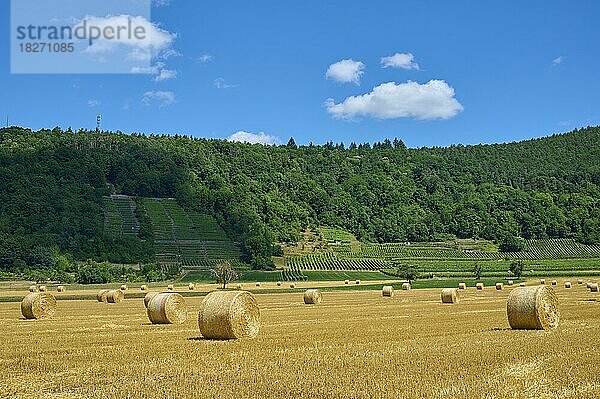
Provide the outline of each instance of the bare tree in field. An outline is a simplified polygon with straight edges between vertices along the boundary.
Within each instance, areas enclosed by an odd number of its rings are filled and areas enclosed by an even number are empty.
[[[238,278],[238,274],[232,267],[230,261],[225,261],[218,264],[212,271],[217,280],[218,284],[222,284],[222,289],[226,289],[228,283],[232,282]]]

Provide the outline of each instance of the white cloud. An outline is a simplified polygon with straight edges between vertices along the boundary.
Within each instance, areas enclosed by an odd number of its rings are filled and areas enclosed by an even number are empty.
[[[153,80],[157,82],[165,81],[166,80],[175,78],[177,75],[177,71],[173,70],[162,69],[159,74],[155,76]]]
[[[99,106],[101,104],[99,100],[95,99],[89,99],[87,103],[88,107],[93,108]]]
[[[179,57],[183,56],[183,54],[176,50],[170,48],[165,50],[160,54],[160,56],[161,58],[166,60],[167,59],[171,57]]]
[[[559,56],[552,61],[552,65],[555,66],[561,64],[565,61],[565,58],[563,56]]]
[[[238,131],[227,138],[228,141],[249,143],[252,144],[275,145],[281,142],[277,137],[268,135],[263,132],[257,133],[257,134],[244,131]]]
[[[342,102],[337,104],[330,98],[324,103],[327,110],[335,119],[353,119],[357,117],[371,117],[379,119],[393,119],[407,117],[423,120],[436,119],[448,119],[453,117],[463,110],[463,106],[454,98],[455,90],[442,80],[432,80],[424,84],[411,81],[399,84],[392,82],[384,83],[374,88],[371,92],[361,95],[348,97]]]
[[[224,78],[218,78],[214,80],[214,86],[218,89],[224,89],[235,88],[239,86],[236,84],[231,84],[226,82]]]
[[[130,49],[129,58],[136,60],[148,60],[164,51],[169,49],[177,35],[162,29],[157,25],[140,16],[123,15],[102,17],[88,16],[78,22],[74,28],[83,27],[84,22],[88,31],[93,27],[98,28],[105,33],[107,28],[113,32],[114,38],[110,39],[103,37],[96,39],[83,52],[96,55],[114,52],[118,46],[124,46]],[[122,31],[117,37],[118,27],[126,27],[130,25],[133,32],[137,29],[143,29],[143,37],[139,39],[134,35],[127,34]]]
[[[361,77],[363,74],[365,65],[359,61],[355,61],[351,59],[344,59],[329,66],[326,73],[326,79],[332,79],[338,82],[345,83],[351,82],[359,85]]]
[[[176,99],[175,94],[171,91],[148,91],[143,94],[142,99],[142,103],[148,106],[152,104],[158,104],[159,108],[166,107],[175,103]]]
[[[419,66],[414,60],[413,54],[409,53],[397,53],[393,55],[381,58],[381,63],[383,68],[389,68],[387,67],[395,68],[399,68],[409,70],[419,70]]]
[[[171,0],[152,0],[152,4],[157,7],[166,6],[170,5]]]
[[[207,63],[212,61],[214,57],[212,55],[208,54],[204,54],[200,56],[196,59],[199,62],[203,63]]]
[[[138,74],[143,74],[154,75],[153,80],[157,82],[166,81],[164,80],[172,79],[177,77],[178,72],[174,70],[170,70],[165,68],[165,63],[161,62],[157,62],[157,63],[151,66],[147,67],[131,67],[131,73]]]

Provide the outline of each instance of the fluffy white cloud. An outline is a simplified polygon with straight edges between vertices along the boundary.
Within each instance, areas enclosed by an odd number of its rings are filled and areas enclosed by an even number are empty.
[[[552,61],[552,65],[555,66],[563,63],[564,62],[564,58],[563,56],[559,56]]]
[[[159,74],[156,75],[153,80],[157,82],[164,81],[166,80],[175,78],[177,75],[177,71],[174,70],[162,69]]]
[[[162,62],[158,62],[152,66],[146,67],[131,67],[131,73],[139,74],[143,74],[154,75],[153,80],[157,82],[165,81],[166,80],[176,78],[178,72],[174,70],[165,69],[165,64]]]
[[[203,54],[197,58],[197,61],[203,63],[211,62],[212,61],[214,57],[212,55],[208,54]]]
[[[419,70],[419,66],[414,60],[413,54],[409,53],[397,53],[393,55],[381,58],[381,63],[383,68],[389,68],[387,67],[395,68],[399,68],[409,70]]]
[[[355,61],[351,59],[344,59],[329,66],[326,73],[326,79],[332,79],[339,82],[346,83],[351,82],[356,84],[360,84],[360,79],[364,72],[365,65],[359,61]]]
[[[453,117],[463,110],[463,106],[454,98],[455,90],[442,80],[432,80],[424,84],[411,81],[399,84],[392,82],[384,83],[374,88],[371,92],[361,95],[348,97],[342,102],[336,104],[332,98],[326,100],[325,107],[332,116],[338,119],[352,119],[358,117],[371,117],[379,119],[393,119],[407,117],[423,120],[436,119],[448,119]]]
[[[227,141],[242,142],[253,144],[274,145],[280,143],[280,141],[277,137],[268,135],[263,132],[257,133],[257,134],[244,131],[239,131],[227,137]]]
[[[218,89],[226,89],[235,88],[239,86],[237,84],[233,84],[227,83],[225,79],[220,77],[214,80],[214,86]]]
[[[148,91],[143,94],[141,102],[147,106],[153,104],[158,104],[159,108],[162,108],[174,104],[176,100],[175,94],[171,91]]]
[[[141,16],[119,15],[105,17],[87,16],[76,24],[74,29],[85,26],[88,31],[96,28],[103,32],[111,32],[114,37],[109,39],[103,35],[92,42],[84,51],[95,55],[113,52],[118,46],[125,46],[130,49],[129,57],[134,60],[148,60],[154,56],[158,56],[161,52],[169,50],[177,35],[160,28],[160,27]],[[129,34],[125,31],[119,31],[119,27],[128,27],[129,25],[134,33],[136,29],[143,29],[143,34],[137,37],[133,34]]]

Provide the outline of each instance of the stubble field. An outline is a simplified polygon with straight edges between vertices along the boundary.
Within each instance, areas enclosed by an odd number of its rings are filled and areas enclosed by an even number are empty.
[[[0,327],[2,342],[0,349],[0,397],[19,398],[380,398],[594,398],[600,395],[598,348],[600,344],[600,294],[586,292],[585,285],[566,290],[561,280],[556,290],[560,299],[561,324],[553,331],[514,331],[509,329],[506,314],[506,300],[511,288],[497,291],[491,286],[479,293],[472,288],[462,292],[461,302],[453,305],[440,303],[439,289],[396,291],[394,298],[383,298],[378,291],[348,291],[326,292],[320,305],[303,305],[301,289],[296,293],[255,295],[261,307],[262,330],[256,340],[210,341],[201,338],[197,324],[197,313],[202,297],[188,298],[188,320],[182,325],[153,326],[148,322],[142,299],[128,299],[115,305],[79,300],[59,300],[57,313],[52,319],[32,321],[21,319],[19,303],[0,303]]]

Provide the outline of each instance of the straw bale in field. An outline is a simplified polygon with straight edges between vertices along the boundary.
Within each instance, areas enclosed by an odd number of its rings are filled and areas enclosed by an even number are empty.
[[[307,304],[320,304],[322,301],[322,294],[320,290],[316,289],[309,289],[305,291],[304,296],[304,303]]]
[[[476,285],[476,289],[479,290],[483,290],[484,286],[484,284],[482,283],[477,283]]]
[[[152,324],[180,324],[185,322],[187,318],[187,309],[185,300],[182,295],[175,293],[162,293],[154,296],[148,303],[147,312],[148,317]]]
[[[60,285],[61,286],[57,286],[57,291],[58,293],[62,293],[66,291],[64,290],[66,290],[64,286]]]
[[[40,285],[38,289],[40,293],[41,292],[45,292],[47,291],[47,287],[44,285]]]
[[[465,290],[467,288],[466,283],[462,282],[460,284],[459,282],[458,288],[462,290]]]
[[[382,291],[382,295],[385,297],[393,297],[394,295],[394,290],[393,286],[383,286]]]
[[[174,289],[174,285],[170,284],[167,286],[167,288],[168,290],[173,291]]]
[[[556,280],[552,280],[551,285],[556,286],[557,285],[557,281]]]
[[[495,284],[496,290],[503,290],[503,283],[497,283]]]
[[[570,289],[571,287],[571,283],[570,281],[566,281],[565,284],[565,288]]]
[[[149,292],[145,295],[144,300],[144,304],[145,308],[148,308],[148,305],[151,300],[159,293],[155,292]]]
[[[21,302],[21,314],[27,319],[36,319],[49,318],[53,316],[57,307],[57,303],[55,298],[52,294],[45,292],[35,292],[27,295]]]
[[[349,284],[349,280],[345,280],[344,283],[344,284],[348,285]]]
[[[195,284],[193,283],[189,283],[188,285],[188,289],[190,290],[194,290],[195,288]]]
[[[454,288],[444,288],[441,293],[441,297],[442,303],[458,303],[459,301],[459,297],[458,290]]]
[[[128,288],[126,284],[122,284],[124,285],[121,285],[120,290],[122,291],[126,291]]]
[[[203,337],[209,339],[235,339],[247,337],[252,338],[256,337],[260,328],[260,311],[257,301],[251,293],[244,291],[213,291],[206,296],[201,304],[198,319],[199,328]]]
[[[97,294],[97,301],[100,302],[107,302],[107,297],[109,290],[105,289],[104,290],[100,290]]]
[[[29,287],[29,292],[38,292],[38,287],[34,285],[33,285]]]
[[[107,292],[107,302],[110,303],[117,303],[121,302],[124,298],[124,294],[123,290],[118,289],[120,290],[111,290]]]
[[[509,323],[512,329],[527,329],[540,330],[549,329],[557,327],[559,322],[558,299],[556,295],[552,289],[545,286],[535,286],[533,287],[520,287],[512,291],[509,296],[507,302],[507,314]]]
[[[148,290],[148,286],[144,284],[140,286],[140,290],[143,291],[144,291]]]
[[[597,292],[599,291],[599,287],[597,283],[593,283],[592,285],[591,283],[590,290],[592,292]]]
[[[296,287],[295,283],[290,283],[289,287],[291,288],[295,288]]]
[[[402,284],[402,290],[410,290],[411,288],[411,284],[407,282],[406,282]]]

